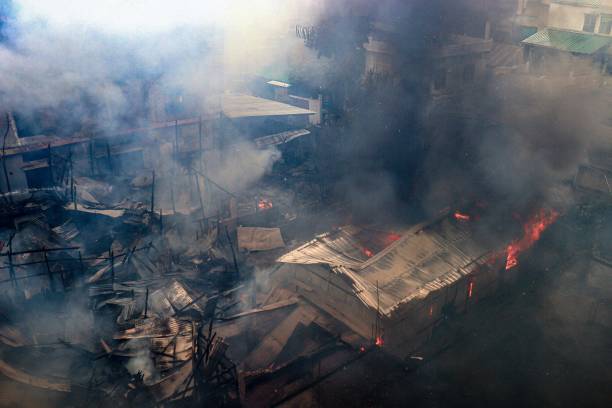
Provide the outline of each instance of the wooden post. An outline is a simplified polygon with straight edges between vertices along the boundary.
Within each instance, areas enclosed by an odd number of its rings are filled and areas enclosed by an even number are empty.
[[[12,259],[12,252],[13,254],[12,246],[12,242],[14,235],[13,233],[9,239],[9,251],[8,255],[9,261],[9,275],[14,287],[18,286],[17,285],[17,281],[16,278],[13,264]]]
[[[85,272],[82,256],[82,255],[81,251],[78,252],[79,256],[79,261],[81,276],[84,276]]]
[[[60,264],[60,273],[59,271],[60,278],[64,292],[66,292],[66,284],[65,280],[64,271],[63,267]]]
[[[68,162],[69,160],[69,172],[71,179],[73,178],[74,170],[73,156],[73,152],[72,145],[69,149]],[[63,179],[62,177],[62,181],[63,183]]]
[[[110,253],[109,260],[110,258],[111,277],[111,283],[114,287],[115,278],[114,261],[114,253],[111,248],[110,251],[109,249]]]
[[[54,178],[52,161],[51,148],[50,144],[48,144],[47,147],[48,161],[48,165],[51,179],[51,183],[54,184]]]
[[[74,210],[77,210],[77,203],[76,186],[74,182],[74,178],[72,174],[71,175],[71,181],[70,185],[71,197],[71,201],[72,201],[74,206]]]
[[[52,292],[56,292],[55,284],[53,280],[52,273],[50,269],[46,248],[43,247],[43,252],[44,260],[46,267],[50,284],[50,288]]]
[[[195,327],[195,322],[191,321],[192,349],[192,353],[191,358],[192,362],[192,366],[195,367],[195,363],[197,362],[198,350],[199,350],[198,345],[198,339]],[[194,384],[194,393],[197,397],[199,395],[198,388],[198,383],[197,380]]]
[[[206,218],[205,213],[204,204],[200,186],[200,181],[199,174],[196,172],[192,172],[194,173],[197,189],[198,196],[201,208],[202,218],[204,219]]]
[[[179,149],[178,132],[179,134],[178,127],[178,120],[175,120],[175,135],[174,146],[175,144],[174,153],[174,159],[177,160],[178,158]]]
[[[146,289],[145,302],[144,316],[145,320],[147,318],[148,308],[149,290],[148,286]]]
[[[151,195],[151,207],[150,209],[151,213],[154,213],[155,197],[155,185],[156,177],[155,172],[153,169],[152,176]]]
[[[227,226],[225,226],[225,230],[227,239],[229,243],[232,255],[233,261],[236,271],[239,277],[239,271],[237,259],[233,245],[233,243],[228,230]]]
[[[171,196],[171,201],[173,212],[173,214],[176,214],[175,200],[174,195],[174,183],[171,183],[171,192],[170,190]],[[174,174],[173,177],[174,179]]]
[[[110,142],[107,141],[106,146],[107,160],[110,172],[113,173],[114,173],[114,169],[113,167],[111,155]]]
[[[203,135],[202,130],[202,116],[200,116],[199,119],[198,133],[199,141],[198,143],[199,147],[199,156],[200,158],[199,163],[200,171],[203,171],[202,161],[203,153],[203,146],[202,139]]]
[[[380,330],[380,293],[378,289],[378,280],[376,280],[376,337],[374,338],[374,342],[377,346],[381,345],[379,344]]]
[[[176,165],[178,158],[178,120],[175,120],[175,136],[173,152],[172,173],[173,181],[171,184],[171,199],[173,214],[176,214],[176,210],[174,192],[174,180],[176,177]]]
[[[160,235],[164,236],[163,235],[163,209],[160,208]]]
[[[93,139],[91,139],[89,145],[89,155],[90,169],[90,173],[92,177],[95,173],[95,161],[94,152]]]

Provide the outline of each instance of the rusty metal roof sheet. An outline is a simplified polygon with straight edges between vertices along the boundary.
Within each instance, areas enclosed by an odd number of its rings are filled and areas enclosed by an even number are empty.
[[[368,259],[361,246],[354,236],[356,231],[355,227],[344,227],[335,231],[319,235],[313,240],[290,252],[278,259],[278,262],[286,263],[307,264],[328,264],[334,266],[345,266],[358,268],[361,265]]]

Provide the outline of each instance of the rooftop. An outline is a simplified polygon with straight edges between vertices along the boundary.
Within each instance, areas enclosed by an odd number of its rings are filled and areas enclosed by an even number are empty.
[[[222,98],[222,110],[225,116],[232,119],[248,117],[280,116],[307,115],[315,114],[315,112],[279,102],[244,94],[224,94]]]
[[[551,3],[576,6],[589,7],[597,8],[601,6],[602,4],[602,0],[552,0]]]
[[[367,306],[373,309],[379,308],[383,314],[390,315],[400,304],[408,302],[414,299],[426,297],[430,292],[440,289],[471,273],[488,260],[488,255],[498,249],[496,244],[488,240],[479,241],[475,237],[471,223],[456,220],[448,215],[429,224],[419,224],[375,254],[367,253],[356,239],[353,231],[347,230],[322,235],[289,253],[281,257],[278,261],[284,263],[311,264],[328,264],[334,272],[345,276],[350,282],[357,297]]]
[[[590,55],[607,47],[612,43],[612,37],[602,36],[595,34],[547,28],[536,33],[522,41],[523,44],[546,48],[550,48],[573,53]]]
[[[278,81],[274,80],[271,80],[267,82],[267,84],[280,87],[287,88],[291,87],[291,85],[285,82]]]

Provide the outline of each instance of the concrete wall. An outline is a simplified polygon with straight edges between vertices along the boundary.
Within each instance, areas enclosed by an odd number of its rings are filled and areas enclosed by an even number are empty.
[[[519,0],[516,15],[515,23],[520,26],[533,27],[540,29],[544,28],[548,25],[549,1]]]
[[[586,7],[563,4],[558,4],[552,3],[550,6],[548,21],[548,26],[554,28],[558,28],[578,31],[582,31],[586,14],[593,14],[597,15],[606,14],[612,14],[612,2],[608,2],[608,5],[603,5],[607,1],[602,1],[602,5],[603,6],[597,8],[591,7]],[[598,17],[594,32],[598,33],[601,19],[602,18]]]
[[[316,112],[317,113],[308,117],[310,125],[315,126],[320,125],[321,120],[322,99],[320,95],[317,99],[297,96],[293,95],[289,95],[288,100],[289,104]]]
[[[477,85],[482,83],[482,80],[486,74],[486,54],[473,54],[446,58],[441,58],[436,65],[436,70],[441,71],[433,73],[430,89],[433,95],[455,93]],[[442,71],[445,76],[445,85],[442,87],[436,87],[436,75],[441,75]]]
[[[367,43],[363,44],[366,51],[365,56],[365,63],[364,74],[367,75],[371,73],[377,74],[392,75],[395,71],[395,62],[393,56],[395,52],[387,42],[373,38],[375,37],[370,36]]]

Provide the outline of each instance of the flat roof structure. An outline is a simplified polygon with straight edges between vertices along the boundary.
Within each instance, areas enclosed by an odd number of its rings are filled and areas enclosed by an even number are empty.
[[[291,105],[275,101],[244,94],[223,94],[221,103],[223,114],[230,119],[234,119],[250,117],[283,116],[303,116],[316,114],[316,112]]]

